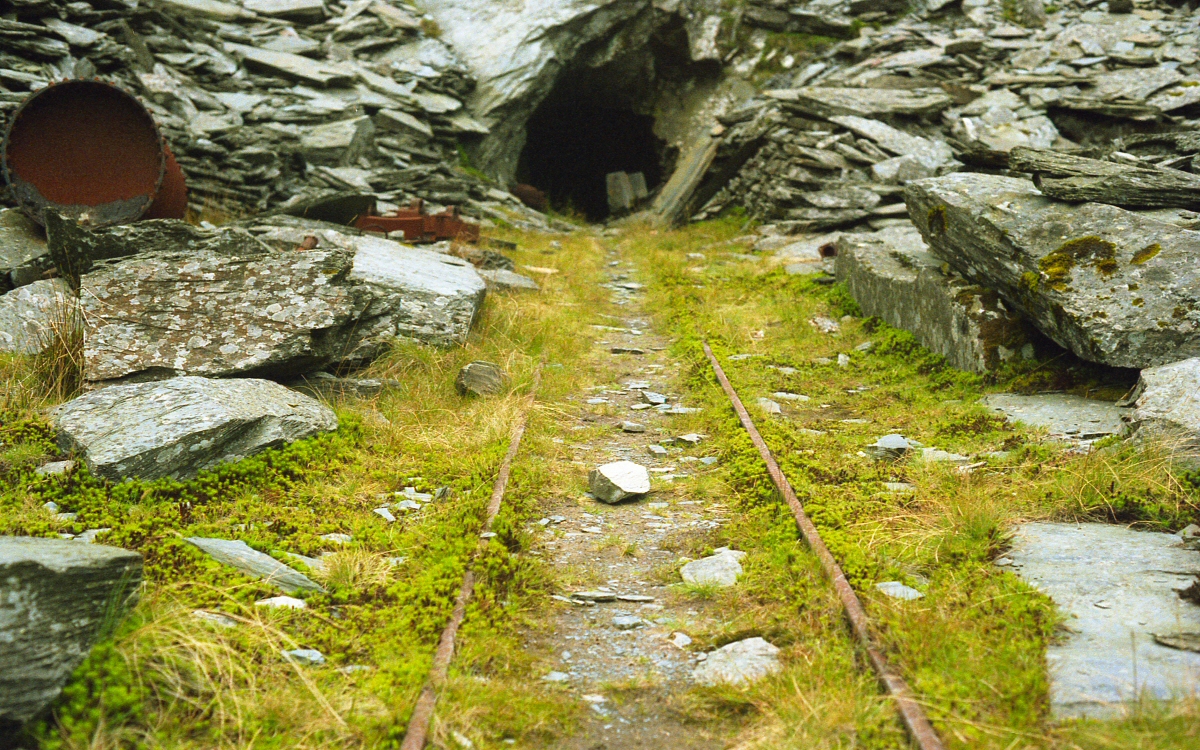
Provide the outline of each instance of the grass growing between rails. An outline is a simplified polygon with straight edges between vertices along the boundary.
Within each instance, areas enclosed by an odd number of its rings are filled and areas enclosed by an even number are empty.
[[[738,748],[908,747],[895,717],[849,638],[830,587],[802,542],[700,350],[706,336],[815,523],[867,606],[889,660],[906,676],[950,747],[993,748],[1194,748],[1200,737],[1200,711],[1194,701],[1135,710],[1125,721],[1052,724],[1048,717],[1048,681],[1043,654],[1061,626],[1050,600],[992,562],[1005,551],[1012,526],[1024,520],[1110,520],[1170,531],[1200,519],[1200,501],[1194,481],[1177,473],[1164,446],[1130,446],[1117,440],[1089,455],[1078,455],[1015,427],[975,403],[983,393],[1030,381],[1029,367],[988,379],[957,371],[915,343],[911,336],[860,316],[845,291],[786,273],[770,261],[746,261],[739,223],[724,220],[667,233],[633,229],[618,242],[625,256],[639,258],[651,306],[661,328],[677,337],[673,353],[686,362],[687,396],[705,407],[694,428],[709,435],[721,452],[734,520],[705,542],[747,550],[746,575],[738,587],[716,592],[717,606],[732,614],[724,627],[699,639],[712,646],[759,634],[784,649],[785,671],[746,690],[693,690],[678,708],[697,721],[743,724]],[[862,452],[866,445],[891,432],[987,462],[969,473],[917,459],[894,463],[875,461]],[[891,600],[874,589],[874,583],[895,580],[920,589],[926,596],[913,602]],[[757,399],[778,392],[801,394],[808,400],[779,400],[785,415],[773,417],[754,407]],[[826,335],[809,322],[817,316],[840,320],[840,332]],[[1086,373],[1058,372],[1054,377],[1088,386]]]
[[[28,729],[43,748],[385,748],[398,746],[478,535],[497,469],[539,362],[545,361],[538,401],[492,538],[477,568],[480,575],[433,737],[461,731],[486,748],[510,737],[529,747],[569,730],[577,708],[528,680],[528,661],[515,636],[544,606],[553,571],[521,553],[523,528],[538,499],[561,488],[564,479],[525,455],[551,441],[554,402],[589,385],[577,365],[590,346],[584,312],[596,306],[602,256],[588,237],[561,237],[562,249],[551,248],[551,238],[501,233],[520,243],[516,263],[561,270],[541,277],[541,293],[491,294],[467,345],[453,350],[401,344],[363,375],[399,380],[400,386],[370,400],[347,398],[333,403],[341,422],[340,430],[205,472],[192,481],[105,482],[80,469],[64,476],[38,477],[33,468],[57,453],[46,409],[64,396],[47,390],[27,359],[0,360],[0,534],[48,536],[105,527],[97,541],[142,552],[148,581],[136,609],[78,670],[48,717]],[[184,540],[191,535],[238,539],[306,572],[326,587],[301,610],[270,610],[253,603],[280,592],[215,563]],[[513,376],[509,393],[485,399],[462,398],[454,391],[454,379],[462,365],[477,358],[498,362]],[[446,487],[449,494],[388,524],[371,510],[385,504],[381,496],[410,486],[427,493]],[[321,668],[293,664],[281,652],[298,648],[318,649],[328,660]],[[322,557],[324,570],[310,570],[286,553]],[[75,517],[57,516],[42,507],[50,500]],[[330,532],[353,536],[345,544],[321,538]]]

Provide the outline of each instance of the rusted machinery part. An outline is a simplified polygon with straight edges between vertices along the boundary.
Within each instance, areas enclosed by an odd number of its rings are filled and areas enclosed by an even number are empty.
[[[164,140],[163,147],[165,159],[165,167],[163,181],[152,203],[141,218],[148,219],[185,219],[188,207],[186,181],[182,170],[166,142]]]
[[[92,227],[134,221],[144,215],[162,186],[167,161],[162,137],[152,116],[135,97],[116,86],[99,80],[68,80],[48,86],[30,95],[12,115],[4,140],[2,155],[3,172],[20,207],[41,225],[48,209]]]
[[[806,514],[800,501],[769,449],[708,344],[704,341],[703,349],[721,386],[767,467],[772,482],[788,504],[801,534],[810,549],[816,554],[839,596],[853,635],[863,648],[879,681],[894,700],[906,729],[919,750],[944,750],[944,746],[921,706],[904,679],[890,668],[884,656],[874,643],[866,612],[835,558],[823,541],[818,530]]]
[[[413,243],[433,242],[450,239],[473,243],[479,242],[480,228],[478,224],[464,221],[459,216],[457,207],[451,206],[439,213],[430,215],[424,213],[423,201],[416,199],[409,208],[401,209],[388,216],[363,215],[356,219],[354,226],[360,230],[388,233],[399,231],[403,232],[405,241]]]

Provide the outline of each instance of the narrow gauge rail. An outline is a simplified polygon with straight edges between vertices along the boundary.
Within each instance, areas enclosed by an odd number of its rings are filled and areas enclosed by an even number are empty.
[[[470,565],[464,575],[452,614],[440,637],[428,677],[412,713],[400,750],[420,750],[424,748],[438,697],[438,692],[447,679],[448,669],[453,656],[457,633],[465,618],[466,607],[473,595],[475,583],[474,567]],[[509,448],[501,463],[486,512],[484,526],[472,562],[481,555],[487,543],[487,538],[482,535],[490,532],[500,509],[510,476],[513,462],[519,450],[540,382],[541,366],[535,372],[532,386],[527,398],[527,404],[511,437]]]
[[[801,534],[810,548],[820,559],[822,566],[834,585],[855,638],[865,650],[876,676],[894,700],[907,731],[921,750],[944,750],[944,746],[919,703],[915,699],[905,680],[891,669],[871,637],[867,615],[857,595],[851,587],[838,563],[823,541],[817,529],[805,512],[802,505],[720,365],[708,343],[704,341],[703,349],[722,388],[730,400],[743,426],[747,431],[765,463],[773,484],[789,505]]]

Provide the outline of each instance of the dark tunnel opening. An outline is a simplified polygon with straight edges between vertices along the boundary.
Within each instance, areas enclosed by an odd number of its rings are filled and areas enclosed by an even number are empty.
[[[664,143],[653,134],[654,118],[623,109],[600,106],[579,96],[552,95],[533,114],[527,124],[527,138],[518,167],[518,179],[547,193],[551,206],[558,211],[572,210],[582,214],[591,222],[601,221],[609,216],[606,175],[613,172],[642,173],[651,192],[661,181]]]

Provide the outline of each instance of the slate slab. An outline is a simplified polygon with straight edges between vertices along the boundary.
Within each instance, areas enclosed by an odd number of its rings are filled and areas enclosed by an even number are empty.
[[[142,574],[142,557],[137,553],[108,546],[63,540],[22,537],[0,537],[0,723],[28,721],[58,696],[66,681],[87,655],[104,627],[135,601]]]
[[[1194,261],[1200,233],[1150,219],[1113,206],[1093,203],[1074,205],[1056,202],[1041,196],[1032,183],[1021,179],[973,173],[960,173],[909,183],[904,192],[910,215],[935,256],[966,278],[1000,294],[1007,305],[1029,318],[1043,333],[1082,358],[1111,366],[1145,368],[1200,354],[1200,267]]]
[[[943,263],[932,255],[918,232],[911,225],[892,227],[872,233],[843,234],[836,241],[835,273],[867,315],[879,316],[890,325],[910,332],[929,350],[942,355],[956,368],[981,373],[993,370],[1021,354],[1030,341],[1031,330],[1018,315],[1006,306],[997,294],[956,274],[943,271]],[[1032,346],[1024,354],[1032,355]]]
[[[262,579],[283,591],[292,594],[303,591],[320,591],[321,587],[302,574],[269,556],[250,547],[243,541],[214,538],[190,537],[186,540],[223,564],[230,566],[253,578]]]
[[[681,577],[685,582],[696,585],[711,585],[724,588],[735,585],[744,571],[739,562],[746,556],[746,552],[724,548],[711,556],[692,561],[684,565],[681,569]]]
[[[1034,427],[1045,427],[1051,436],[1071,440],[1094,440],[1108,435],[1119,434],[1125,429],[1124,419],[1131,415],[1132,410],[1109,402],[1067,394],[1036,394],[1028,395],[1004,393],[986,395],[980,403],[1005,415],[1008,422],[1019,422]]]
[[[693,670],[693,679],[702,684],[711,686],[720,684],[741,685],[749,684],[778,671],[783,668],[778,659],[779,648],[760,637],[754,637],[728,644],[708,654],[706,660]]]
[[[1059,718],[1119,716],[1125,704],[1140,695],[1161,701],[1200,690],[1200,653],[1169,648],[1156,642],[1153,636],[1200,631],[1200,607],[1179,597],[1176,590],[1188,587],[1200,572],[1200,552],[1183,548],[1177,535],[1139,531],[1108,524],[1027,523],[1017,529],[1010,553],[1014,572],[1052,598],[1067,618],[1068,632],[1048,645],[1047,660],[1051,680],[1050,697],[1052,713]]]
[[[589,491],[600,501],[611,504],[650,492],[650,483],[649,474],[645,467],[629,461],[619,461],[600,466],[589,473]]]
[[[62,279],[55,278],[36,281],[0,295],[0,351],[31,354],[41,351],[53,337],[55,327],[77,325],[80,319],[74,313],[76,302],[74,295]]]
[[[314,399],[269,381],[256,379],[217,380],[190,376],[155,382],[112,386],[90,392],[57,408],[53,413],[60,448],[81,458],[93,474],[118,481],[127,477],[188,479],[199,471],[337,428],[337,418],[333,411]]]

